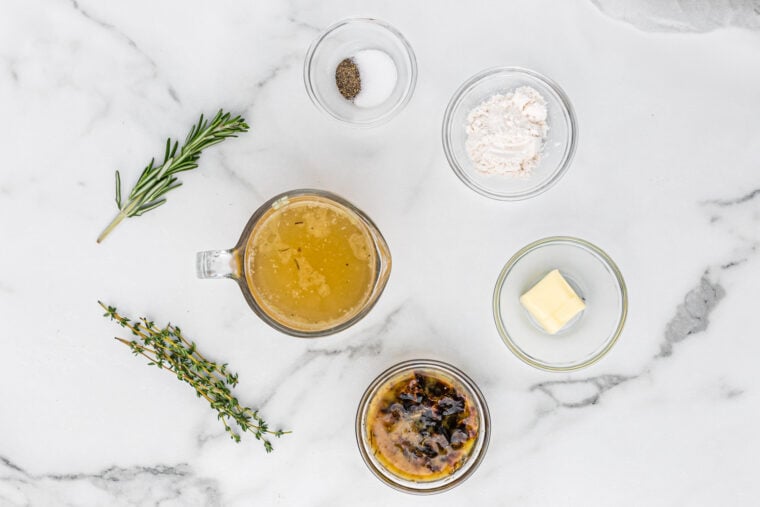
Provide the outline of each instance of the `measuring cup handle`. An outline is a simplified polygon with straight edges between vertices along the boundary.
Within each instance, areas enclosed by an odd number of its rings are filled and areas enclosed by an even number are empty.
[[[234,250],[215,250],[198,252],[196,256],[196,271],[198,278],[205,279],[210,278],[212,279],[225,278],[239,279],[241,275],[241,267],[238,252]]]

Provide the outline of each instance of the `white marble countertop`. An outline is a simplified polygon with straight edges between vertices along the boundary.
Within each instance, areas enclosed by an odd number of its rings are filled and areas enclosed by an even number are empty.
[[[134,2],[118,5],[88,0],[4,0],[0,6],[0,264],[0,315],[3,364],[0,375],[0,505],[603,505],[747,505],[757,503],[760,408],[758,301],[760,225],[760,17],[757,2],[694,2],[690,10],[673,1],[486,2],[300,2]],[[395,259],[390,282],[376,309],[346,333],[311,341],[281,336],[251,313],[234,282],[195,279],[195,251],[233,246],[250,214],[269,196],[301,186],[335,191],[368,212],[384,233]],[[533,240],[556,233],[580,236],[600,245],[617,261],[629,284],[630,314],[621,341],[605,359],[585,370],[569,374],[541,372],[519,362],[501,342],[491,318],[491,290],[501,267],[516,250]],[[520,204],[490,201],[465,188],[449,169],[441,148],[440,123],[448,98],[465,78],[495,64],[533,67],[560,83],[576,107],[581,135],[573,166],[561,182],[545,194]],[[492,442],[480,469],[460,487],[432,498],[395,492],[376,479],[361,461],[353,431],[355,409],[365,387],[380,371],[401,360],[421,357],[445,360],[468,372],[486,395],[492,414]],[[420,72],[415,97],[398,117],[376,130],[355,130],[331,121],[311,104],[303,88],[302,63],[307,46],[321,29],[343,17],[374,16],[397,26],[416,50]],[[293,430],[269,455],[250,437],[237,445],[228,439],[214,415],[185,385],[144,364],[111,339],[119,330],[99,315],[98,298],[117,305],[127,313],[178,323],[202,348],[240,372],[240,401],[259,407],[270,422]],[[199,114],[222,108],[245,115],[252,131],[203,153],[200,170],[185,174],[166,207],[125,223],[100,246],[94,239],[113,214],[113,170],[119,168],[127,188],[151,156],[161,154],[166,136],[181,137]]]

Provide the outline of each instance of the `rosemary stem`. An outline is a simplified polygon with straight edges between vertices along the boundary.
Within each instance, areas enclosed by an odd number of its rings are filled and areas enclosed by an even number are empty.
[[[97,239],[98,244],[102,242],[123,219],[127,217],[127,216],[122,209],[116,216],[109,224],[100,234]]]
[[[136,184],[128,194],[128,203],[122,207],[121,179],[118,171],[116,171],[116,202],[119,212],[109,225],[105,228],[98,238],[96,243],[101,243],[123,219],[139,216],[164,204],[167,200],[162,196],[182,185],[175,174],[198,168],[198,161],[203,150],[237,134],[248,131],[249,127],[241,116],[232,117],[220,109],[210,122],[201,115],[199,122],[190,131],[183,145],[179,147],[179,140],[172,143],[171,139],[167,139],[163,162],[156,166],[154,159],[144,168]]]
[[[102,242],[124,219],[128,217],[131,212],[136,208],[139,203],[139,200],[133,199],[123,208],[119,212],[109,224],[102,232],[97,239],[98,244]]]

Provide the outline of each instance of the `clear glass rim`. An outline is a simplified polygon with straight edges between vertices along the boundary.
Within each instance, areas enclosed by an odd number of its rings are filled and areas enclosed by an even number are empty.
[[[424,495],[439,493],[450,489],[460,484],[470,477],[480,465],[488,448],[490,440],[490,414],[485,398],[473,380],[460,370],[449,363],[431,359],[416,359],[401,362],[389,367],[375,378],[366,389],[358,405],[355,423],[355,434],[360,453],[365,463],[372,473],[385,484],[395,489],[406,493]],[[478,441],[472,454],[465,465],[450,476],[430,483],[433,487],[424,488],[414,487],[414,482],[395,477],[390,473],[384,474],[370,457],[370,451],[365,432],[365,421],[369,405],[380,386],[393,377],[401,373],[424,368],[442,372],[454,378],[470,391],[480,415]]]
[[[326,198],[346,208],[358,216],[367,228],[373,241],[377,256],[377,275],[373,289],[364,307],[349,319],[329,328],[318,330],[301,330],[289,327],[279,322],[266,313],[259,305],[249,289],[243,266],[241,275],[236,280],[248,304],[257,316],[274,329],[291,336],[302,338],[317,338],[335,334],[349,328],[361,320],[372,310],[383,293],[389,279],[392,265],[392,257],[386,241],[379,229],[365,213],[350,202],[339,196],[327,191],[307,188],[287,191],[274,196],[259,207],[249,219],[233,251],[238,252],[242,257],[241,263],[245,262],[245,252],[248,238],[258,221],[273,204],[286,197],[315,196]]]
[[[373,18],[349,18],[334,23],[320,33],[313,41],[307,51],[304,62],[303,73],[304,84],[308,95],[313,104],[330,117],[342,123],[361,128],[368,128],[377,126],[387,122],[405,108],[411,99],[416,86],[418,70],[416,56],[409,42],[396,28],[386,22]],[[354,121],[337,115],[320,100],[315,90],[311,77],[311,71],[313,58],[321,42],[334,32],[344,26],[353,23],[364,23],[376,25],[382,27],[399,40],[404,48],[410,64],[410,77],[401,99],[389,110],[379,117],[366,121]]]
[[[446,108],[442,124],[442,141],[445,155],[452,170],[464,184],[481,195],[492,199],[506,201],[517,201],[531,198],[543,193],[556,184],[567,171],[571,164],[577,147],[578,131],[577,121],[574,109],[567,95],[559,85],[549,78],[535,71],[525,68],[513,66],[500,66],[484,70],[470,77],[455,91]],[[568,124],[569,140],[561,162],[553,174],[539,185],[526,191],[512,194],[504,194],[492,191],[477,184],[467,175],[454,156],[452,145],[453,113],[469,91],[478,83],[488,77],[500,73],[523,74],[539,80],[558,96],[563,107],[563,114]]]
[[[607,354],[617,342],[623,330],[628,311],[628,298],[627,287],[621,272],[610,256],[597,246],[585,240],[569,236],[551,236],[532,242],[521,249],[511,257],[501,271],[494,289],[492,306],[495,323],[502,340],[513,353],[517,357],[527,364],[541,370],[558,372],[579,370],[595,363]],[[613,273],[617,281],[621,296],[622,306],[618,324],[614,332],[601,350],[591,357],[579,363],[566,366],[560,366],[545,362],[539,361],[526,354],[522,350],[512,339],[502,321],[500,309],[501,289],[507,277],[513,268],[525,255],[538,248],[553,243],[571,243],[591,251],[602,259]]]

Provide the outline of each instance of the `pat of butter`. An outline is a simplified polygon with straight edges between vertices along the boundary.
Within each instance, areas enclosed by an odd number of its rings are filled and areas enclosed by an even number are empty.
[[[562,328],[574,317],[584,309],[585,305],[558,270],[554,269],[529,290],[520,297],[520,302],[530,313],[537,322],[550,334],[554,334]]]

